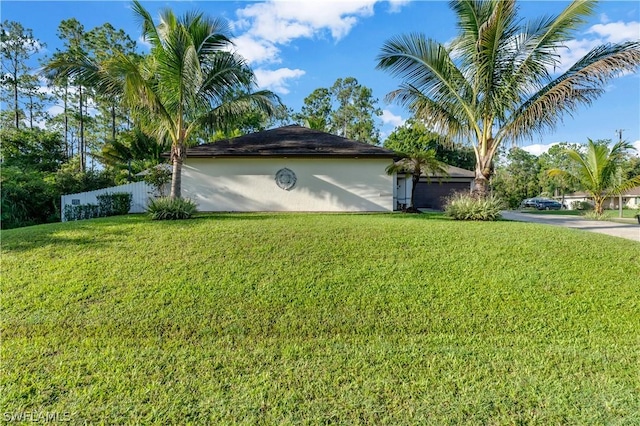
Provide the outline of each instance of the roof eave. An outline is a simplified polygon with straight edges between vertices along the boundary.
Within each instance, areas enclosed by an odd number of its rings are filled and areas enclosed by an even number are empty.
[[[313,154],[302,154],[298,153],[282,154],[262,153],[238,154],[206,154],[201,153],[197,154],[187,154],[187,158],[344,158],[370,158],[393,159],[395,155],[386,153],[374,154],[369,153],[361,154],[345,154],[335,153]]]

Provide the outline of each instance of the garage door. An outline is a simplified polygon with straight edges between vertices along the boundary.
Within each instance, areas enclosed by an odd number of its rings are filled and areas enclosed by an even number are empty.
[[[443,210],[444,199],[453,192],[464,191],[469,191],[470,187],[470,183],[460,182],[447,182],[439,183],[435,181],[430,183],[424,182],[419,182],[416,189],[415,198],[415,203],[417,208],[426,208],[439,210]]]

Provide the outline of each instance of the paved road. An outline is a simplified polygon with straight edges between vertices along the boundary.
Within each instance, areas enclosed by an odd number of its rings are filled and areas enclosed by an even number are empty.
[[[605,221],[601,221],[585,220],[580,217],[565,215],[552,215],[530,214],[512,211],[501,212],[503,218],[509,220],[546,224],[580,229],[628,239],[635,241],[640,242],[640,224],[627,224]]]

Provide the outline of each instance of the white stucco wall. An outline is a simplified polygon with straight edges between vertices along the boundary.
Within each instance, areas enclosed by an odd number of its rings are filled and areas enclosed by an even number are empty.
[[[391,163],[392,159],[350,159],[264,158],[187,158],[183,166],[182,185],[182,194],[196,202],[200,211],[393,211],[393,177],[386,174],[385,169]],[[291,190],[283,190],[275,183],[275,175],[281,168],[288,168],[296,174],[297,180],[296,184]]]

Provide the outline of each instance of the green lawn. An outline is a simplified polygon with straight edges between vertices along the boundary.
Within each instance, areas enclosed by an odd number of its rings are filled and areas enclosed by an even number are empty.
[[[410,424],[640,424],[640,243],[581,231],[516,222],[472,223],[456,222],[437,215],[223,214],[176,222],[152,222],[139,215],[3,231],[0,402],[3,413],[67,413],[73,424]]]
[[[577,210],[548,210],[524,209],[520,209],[521,212],[526,213],[546,215],[563,215],[580,216],[585,214],[585,211]],[[629,218],[633,219],[640,211],[636,209],[623,209],[623,218]],[[610,218],[614,219],[619,218],[619,210],[605,210],[604,213]]]

